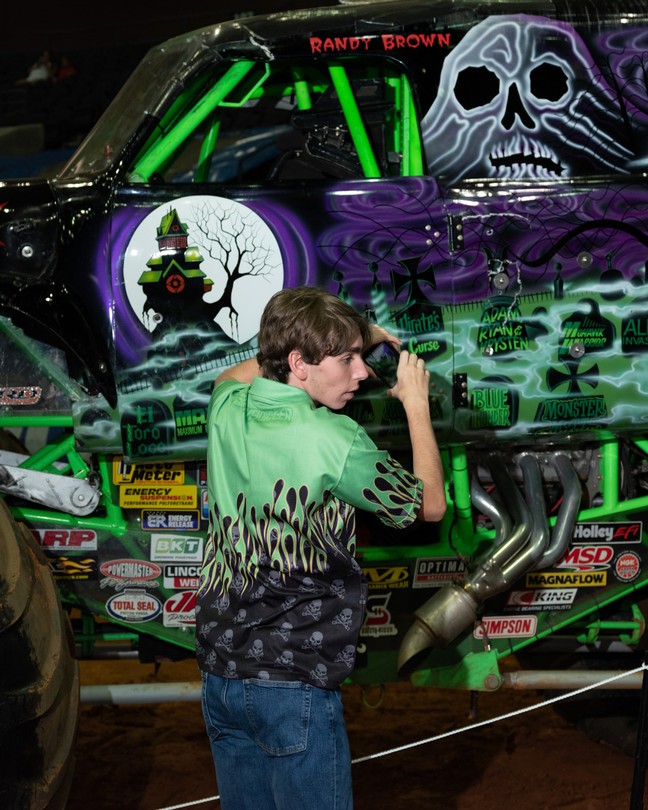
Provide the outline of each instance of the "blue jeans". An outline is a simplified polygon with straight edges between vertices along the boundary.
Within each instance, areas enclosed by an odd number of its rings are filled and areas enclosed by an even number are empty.
[[[351,760],[340,692],[318,688],[298,681],[285,682],[256,679],[228,679],[202,673],[202,707],[216,770],[217,783],[223,810],[352,810]]]

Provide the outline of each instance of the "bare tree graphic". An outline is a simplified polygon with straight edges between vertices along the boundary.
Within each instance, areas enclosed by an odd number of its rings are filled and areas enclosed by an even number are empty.
[[[205,303],[210,319],[214,320],[223,309],[228,310],[232,332],[238,335],[238,321],[239,313],[233,302],[234,284],[246,277],[269,277],[280,263],[279,257],[271,263],[274,250],[263,231],[263,221],[252,211],[242,206],[231,206],[226,209],[206,201],[192,207],[192,215],[186,221],[194,227],[192,233],[201,250],[220,266],[226,279],[224,289],[217,302]]]

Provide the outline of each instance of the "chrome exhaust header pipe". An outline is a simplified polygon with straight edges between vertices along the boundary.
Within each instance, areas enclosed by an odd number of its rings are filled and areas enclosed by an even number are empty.
[[[555,461],[565,492],[553,535],[549,534],[542,488],[542,477],[536,456],[527,453],[521,460],[526,499],[522,495],[501,458],[492,455],[488,464],[503,504],[488,496],[476,482],[471,488],[472,502],[492,518],[496,529],[495,543],[477,562],[461,584],[455,583],[442,588],[414,613],[414,622],[404,637],[398,656],[398,671],[402,676],[411,673],[430,648],[444,648],[476,620],[486,599],[506,590],[522,575],[550,560],[550,565],[562,556],[569,542],[580,504],[580,490],[578,478],[568,458],[557,454]],[[506,536],[501,536],[497,528],[506,530]]]

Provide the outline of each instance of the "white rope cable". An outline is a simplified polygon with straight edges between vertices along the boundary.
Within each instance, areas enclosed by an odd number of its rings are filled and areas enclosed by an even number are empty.
[[[398,753],[452,736],[506,720],[510,718],[537,710],[557,702],[571,698],[621,679],[648,669],[648,665],[644,664],[634,669],[623,672],[565,694],[559,695],[528,707],[524,707],[501,715],[454,729],[434,736],[358,758],[352,760],[352,766],[371,760]],[[180,810],[213,801],[219,800],[219,795],[214,796],[181,804],[159,808],[157,810]]]
[[[623,673],[615,675],[566,694],[557,696],[537,704],[519,709],[496,717],[481,721],[428,738],[400,746],[353,760],[351,764],[356,764],[396,753],[443,739],[461,733],[469,731],[539,709],[557,702],[570,698],[628,676],[639,672],[647,668],[645,664]]]

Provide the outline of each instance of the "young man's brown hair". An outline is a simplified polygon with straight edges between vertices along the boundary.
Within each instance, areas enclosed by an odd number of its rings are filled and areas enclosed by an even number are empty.
[[[311,365],[317,365],[326,356],[337,356],[348,350],[360,335],[364,348],[369,344],[370,330],[367,321],[351,307],[339,298],[319,288],[307,287],[298,287],[283,290],[275,294],[266,305],[260,324],[258,361],[263,377],[280,382],[286,382],[289,370],[287,357],[294,348],[300,351],[304,360]]]

